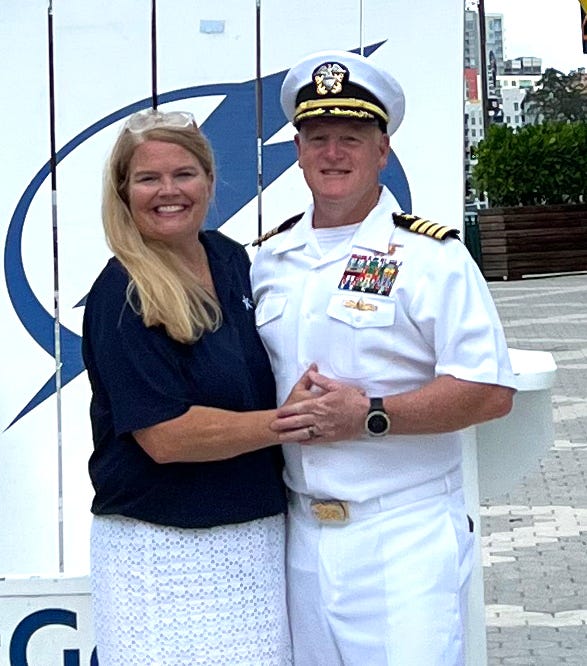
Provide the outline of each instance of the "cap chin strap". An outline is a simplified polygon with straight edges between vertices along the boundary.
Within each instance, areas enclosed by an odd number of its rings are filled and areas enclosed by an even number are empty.
[[[301,116],[317,115],[324,114],[327,110],[330,115],[353,116],[359,119],[370,119],[377,118],[383,120],[386,126],[389,121],[389,116],[378,106],[370,102],[354,98],[327,98],[329,99],[309,100],[300,103],[297,107],[294,114],[294,122],[298,122]]]

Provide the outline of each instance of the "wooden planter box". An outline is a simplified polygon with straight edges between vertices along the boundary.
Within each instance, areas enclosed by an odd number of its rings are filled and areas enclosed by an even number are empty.
[[[496,208],[478,210],[479,232],[484,276],[488,280],[505,279],[520,279],[526,275],[587,271],[587,204]]]

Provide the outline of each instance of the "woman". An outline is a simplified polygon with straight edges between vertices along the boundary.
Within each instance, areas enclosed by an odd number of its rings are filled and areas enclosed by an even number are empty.
[[[282,459],[270,424],[275,418],[275,392],[270,366],[256,331],[249,281],[249,259],[241,246],[218,232],[201,230],[215,186],[212,150],[189,113],[149,111],[132,115],[117,139],[104,175],[103,220],[107,241],[115,256],[110,260],[88,294],[84,320],[83,353],[93,392],[91,407],[94,449],[88,466],[96,494],[92,506],[91,566],[97,646],[101,666],[227,664],[283,665],[291,662],[284,592],[284,514],[286,503],[281,477]],[[308,386],[303,377],[289,396],[303,397]]]

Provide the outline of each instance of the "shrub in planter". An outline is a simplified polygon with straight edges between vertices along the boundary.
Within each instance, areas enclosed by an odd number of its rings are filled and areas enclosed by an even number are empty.
[[[487,279],[517,279],[529,275],[587,270],[587,122],[558,122],[550,121],[536,125],[527,125],[516,130],[502,125],[491,125],[484,141],[477,148],[478,163],[473,170],[474,185],[487,193],[491,208],[479,211],[478,223],[483,273]]]
[[[505,125],[491,125],[484,140],[476,147],[475,155],[478,161],[473,170],[473,184],[478,191],[486,192],[491,206],[498,207],[578,203],[587,202],[587,122],[546,122],[538,125],[527,125],[515,130]]]

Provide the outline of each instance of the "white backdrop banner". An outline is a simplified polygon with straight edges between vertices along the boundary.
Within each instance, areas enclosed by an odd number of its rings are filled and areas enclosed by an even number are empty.
[[[0,424],[0,574],[3,580],[0,592],[0,663],[12,666],[95,664],[87,584],[91,491],[86,466],[92,445],[88,413],[90,393],[80,351],[84,297],[109,256],[100,222],[101,176],[105,159],[125,116],[151,105],[151,3],[147,0],[121,0],[98,3],[87,0],[52,1],[56,122],[59,319],[56,323],[50,156],[48,29],[47,0],[0,1],[0,42],[2,46],[0,125],[2,161],[0,224],[3,253],[0,292],[2,318]],[[453,226],[461,226],[463,169],[462,76],[463,0],[338,0],[329,3],[312,0],[160,0],[157,13],[157,84],[160,108],[191,110],[215,149],[218,165],[217,197],[207,223],[244,243],[306,207],[310,196],[296,163],[293,136],[279,105],[279,89],[287,68],[307,53],[325,49],[359,50],[389,70],[403,85],[407,100],[406,118],[393,140],[393,156],[383,178],[397,200],[398,208]],[[55,330],[60,336],[62,388],[56,396]],[[258,182],[258,145],[262,146],[262,197]],[[262,132],[257,121],[257,104],[262,100]]]
[[[151,6],[149,0],[121,0],[102,4],[85,0],[53,0],[56,131],[60,332],[62,359],[61,421],[62,465],[58,461],[58,403],[55,390],[53,240],[49,159],[48,4],[45,0],[22,0],[0,4],[0,42],[2,46],[0,125],[2,152],[1,240],[4,246],[0,295],[2,318],[0,425],[0,575],[50,576],[59,572],[59,468],[63,473],[64,573],[73,576],[87,574],[91,492],[86,471],[92,439],[88,415],[89,387],[79,351],[84,297],[108,257],[100,220],[101,175],[105,158],[126,115],[151,105]],[[246,244],[258,235],[257,131],[258,71],[262,93],[262,226],[264,231],[305,208],[310,196],[296,163],[293,136],[279,105],[279,88],[288,67],[305,54],[324,49],[358,50],[388,69],[404,87],[407,101],[405,121],[391,142],[394,152],[383,178],[397,200],[398,208],[453,226],[461,226],[463,167],[462,0],[339,0],[327,3],[314,0],[224,0],[161,0],[157,12],[157,80],[160,108],[191,110],[214,147],[218,163],[218,183],[215,203],[207,223]]]

